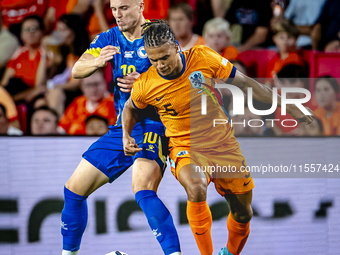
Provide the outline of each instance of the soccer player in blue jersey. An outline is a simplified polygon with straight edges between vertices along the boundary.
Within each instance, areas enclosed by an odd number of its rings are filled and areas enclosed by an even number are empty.
[[[136,200],[146,215],[148,222],[163,250],[165,255],[181,255],[178,236],[170,213],[157,196],[156,192],[165,168],[167,143],[164,139],[165,128],[158,119],[158,115],[151,116],[154,109],[152,108],[144,112],[144,116],[134,129],[132,135],[139,147],[144,149],[133,157],[124,155],[122,139],[121,114],[125,103],[129,97],[132,84],[139,74],[146,71],[151,65],[145,51],[141,26],[145,21],[143,14],[144,4],[142,0],[111,0],[110,5],[118,26],[98,35],[91,44],[88,50],[82,55],[73,68],[72,73],[74,78],[84,78],[89,76],[97,70],[111,62],[113,69],[113,75],[115,84],[114,98],[116,110],[118,114],[117,124],[110,127],[109,132],[98,140],[83,154],[83,158],[73,174],[65,185],[64,190],[65,203],[61,219],[61,230],[63,237],[63,255],[77,255],[79,251],[81,240],[87,221],[87,198],[90,194],[103,185],[116,179],[122,174],[133,164],[132,185]]]

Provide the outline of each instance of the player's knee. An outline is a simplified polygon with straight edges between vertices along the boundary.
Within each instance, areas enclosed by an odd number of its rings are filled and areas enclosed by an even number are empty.
[[[76,193],[75,190],[75,186],[72,180],[73,179],[69,179],[66,183],[65,186],[67,189],[75,193]]]
[[[138,191],[145,190],[152,190],[156,192],[161,179],[160,178],[156,178],[156,176],[150,176],[150,178],[143,178],[139,179],[139,180],[134,178],[132,182],[132,189],[135,195]]]
[[[233,214],[233,218],[238,222],[241,223],[245,223],[249,222],[252,218],[253,214],[251,207],[249,208],[245,209],[247,210],[238,211]]]
[[[188,200],[192,202],[201,202],[206,200],[207,188],[207,183],[205,179],[198,178],[196,179],[192,179],[186,184],[185,188],[188,196]]]
[[[67,189],[76,194],[82,196],[88,196],[87,192],[82,190],[80,187],[80,186],[74,178],[70,178],[66,183],[65,186]]]
[[[132,188],[132,189],[135,195],[138,191],[145,190],[152,190],[156,192],[160,182],[162,178],[161,172],[157,163],[143,159],[143,162],[141,159],[137,159],[133,167]]]
[[[143,190],[147,190],[147,186],[143,181],[142,183],[137,181],[133,181],[132,184],[132,189],[134,194],[135,194],[139,191]]]

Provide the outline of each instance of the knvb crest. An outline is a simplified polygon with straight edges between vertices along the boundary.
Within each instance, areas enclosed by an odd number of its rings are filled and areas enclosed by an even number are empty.
[[[205,83],[205,79],[201,71],[196,71],[192,73],[191,73],[189,77],[189,79],[191,83],[194,88],[201,89],[203,88],[203,84]]]

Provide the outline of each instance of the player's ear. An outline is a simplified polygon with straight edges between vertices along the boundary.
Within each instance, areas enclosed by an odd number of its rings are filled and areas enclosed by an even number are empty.
[[[140,6],[140,12],[143,13],[145,7],[144,2],[145,1],[140,1],[139,8]]]
[[[176,49],[177,54],[180,50],[179,49],[179,47],[177,43],[176,43],[175,45]]]

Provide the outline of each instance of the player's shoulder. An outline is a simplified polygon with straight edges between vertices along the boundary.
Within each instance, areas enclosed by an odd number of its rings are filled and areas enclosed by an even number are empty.
[[[112,27],[114,28],[111,28],[98,34],[92,41],[92,42],[89,44],[94,45],[98,42],[100,42],[102,44],[108,44],[112,43],[113,39],[116,38],[117,38],[117,27]]]
[[[211,49],[209,47],[202,45],[196,45],[198,46],[194,46],[190,49],[183,52],[184,57],[185,57],[186,61],[189,65],[193,65],[192,64],[195,63],[194,65],[198,65],[206,63],[207,59],[210,55],[209,54]]]
[[[134,86],[138,87],[143,90],[147,88],[150,88],[150,86],[145,86],[147,82],[149,84],[153,84],[153,83],[149,81],[155,80],[154,81],[157,79],[158,75],[157,70],[152,66],[151,65],[147,71],[142,73],[136,81],[134,82]]]
[[[190,49],[198,53],[210,52],[214,52],[210,47],[203,45],[196,45],[194,46]]]
[[[192,57],[205,58],[207,54],[215,53],[210,47],[203,45],[198,45],[194,46],[190,49],[184,52],[189,56]]]
[[[141,73],[141,74],[137,80],[136,79],[136,83],[138,81],[140,83],[144,83],[148,80],[154,78],[155,74],[154,73],[156,69],[152,66],[145,72]]]

